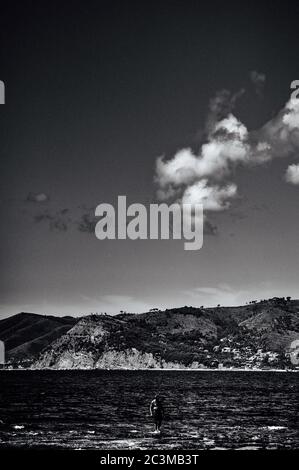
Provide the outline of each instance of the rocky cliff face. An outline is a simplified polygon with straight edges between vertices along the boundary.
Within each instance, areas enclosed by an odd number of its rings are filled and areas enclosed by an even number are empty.
[[[32,364],[32,368],[78,369],[104,368],[109,369],[172,368],[214,368],[229,367],[252,368],[284,368],[295,367],[294,362],[290,360],[290,347],[299,337],[299,301],[287,301],[283,299],[271,299],[271,300],[239,307],[228,308],[201,309],[190,307],[139,314],[123,314],[115,316],[101,315],[93,315],[81,318],[72,328],[48,346]]]

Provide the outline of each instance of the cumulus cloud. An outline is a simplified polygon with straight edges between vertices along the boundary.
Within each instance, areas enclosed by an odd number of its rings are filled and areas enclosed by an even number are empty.
[[[178,151],[171,160],[165,161],[162,157],[158,158],[156,168],[156,178],[161,188],[167,188],[163,196],[167,195],[171,196],[176,193],[174,187],[184,184],[190,184],[199,179],[203,178],[212,177],[215,179],[221,179],[230,172],[232,165],[237,162],[241,162],[247,160],[249,155],[249,147],[247,142],[248,134],[246,127],[231,114],[228,117],[215,124],[213,133],[208,142],[202,145],[200,154],[196,155],[189,147]]]
[[[208,141],[202,145],[199,154],[195,154],[189,147],[177,152],[172,159],[165,161],[162,157],[158,158],[156,168],[156,180],[159,185],[158,197],[162,200],[175,198],[178,200],[180,195],[182,203],[203,203],[205,210],[216,211],[223,210],[229,207],[229,200],[235,197],[237,193],[237,188],[235,184],[223,184],[224,180],[231,174],[232,170],[237,164],[246,163],[250,155],[250,147],[248,141],[248,130],[234,115],[230,114],[214,125],[214,129]]]
[[[291,98],[286,107],[286,112],[283,117],[283,122],[289,129],[290,130],[297,129],[298,131],[299,127],[299,100],[297,99]]]
[[[164,188],[169,184],[176,186],[183,184],[187,184],[192,182],[196,179],[199,172],[198,168],[200,163],[196,155],[194,155],[191,149],[187,148],[179,151],[171,160],[164,162],[162,157],[158,158],[156,166],[157,180],[162,188]],[[172,196],[176,191],[171,187],[168,187],[165,193],[161,194],[162,197]]]
[[[157,195],[160,200],[170,200],[182,203],[202,203],[205,211],[221,211],[229,208],[232,200],[237,197],[238,189],[232,180],[236,166],[246,167],[265,164],[275,158],[282,157],[297,157],[299,150],[299,100],[291,98],[282,110],[272,119],[259,129],[249,132],[246,127],[232,112],[240,93],[233,95],[223,89],[210,102],[206,126],[207,130],[205,142],[200,146],[198,153],[190,148],[180,149],[169,161],[160,156],[156,162],[156,173],[155,180],[159,186]],[[297,184],[298,165],[291,165],[288,169],[285,178],[288,183]],[[252,80],[257,84],[265,82],[265,76],[252,71]]]
[[[295,185],[299,185],[299,164],[293,164],[289,166],[286,172],[285,178],[287,182]]]
[[[253,139],[263,140],[268,146],[268,159],[270,160],[274,158],[287,157],[291,157],[298,158],[299,146],[299,100],[291,98],[283,109],[272,119],[268,122],[260,129],[252,133]]]

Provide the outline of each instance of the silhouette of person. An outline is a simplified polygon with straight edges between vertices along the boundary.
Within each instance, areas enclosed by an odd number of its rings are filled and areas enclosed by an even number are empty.
[[[156,395],[154,399],[152,401],[150,405],[150,414],[153,418],[155,426],[155,432],[159,432],[161,427],[164,416],[164,410],[162,402],[159,396],[160,395]]]

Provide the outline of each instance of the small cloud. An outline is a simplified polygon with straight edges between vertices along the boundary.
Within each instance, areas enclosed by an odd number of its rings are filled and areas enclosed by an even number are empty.
[[[57,209],[55,210],[48,207],[41,211],[36,212],[32,215],[34,223],[46,223],[49,229],[54,231],[61,232],[66,232],[69,228],[74,227],[81,232],[90,233],[94,233],[96,224],[98,220],[94,215],[94,208],[86,207],[79,207],[81,214],[76,211],[68,208]],[[29,200],[35,200],[31,195]]]
[[[71,223],[71,219],[69,217],[65,217],[67,212],[63,212],[66,210],[64,210],[54,213],[54,214],[47,211],[34,215],[33,219],[36,223],[47,222],[50,229],[51,230],[60,231],[58,232],[63,232],[67,231],[70,223]]]
[[[60,231],[67,231],[68,229],[68,225],[67,221],[64,220],[60,218],[54,218],[50,223],[50,229]]]
[[[218,235],[218,227],[211,222],[209,220],[205,219],[204,224],[204,235],[207,235],[214,236]]]
[[[39,193],[29,192],[26,199],[27,202],[40,203],[48,202],[50,198],[49,197],[47,194],[43,193]]]
[[[36,223],[40,223],[40,222],[52,220],[52,216],[47,212],[43,213],[35,214],[33,218]]]
[[[92,213],[86,213],[82,215],[81,219],[78,224],[78,230],[81,232],[90,233],[94,233],[95,231],[95,227],[98,220]]]
[[[260,73],[254,70],[250,72],[250,79],[255,89],[256,93],[260,96],[264,95],[263,94],[263,90],[265,85],[266,80],[266,76],[264,73]]]
[[[293,184],[294,185],[299,185],[299,164],[291,164],[293,165],[289,165],[285,175],[285,180],[289,183]]]

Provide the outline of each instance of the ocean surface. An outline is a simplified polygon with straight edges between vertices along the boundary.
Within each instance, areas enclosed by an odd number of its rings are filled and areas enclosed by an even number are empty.
[[[298,422],[298,373],[269,372],[197,371],[0,371],[0,448],[46,448],[97,449],[277,449],[299,449]],[[153,435],[153,425],[149,412],[149,404],[157,391],[162,396],[166,415],[161,435]]]

